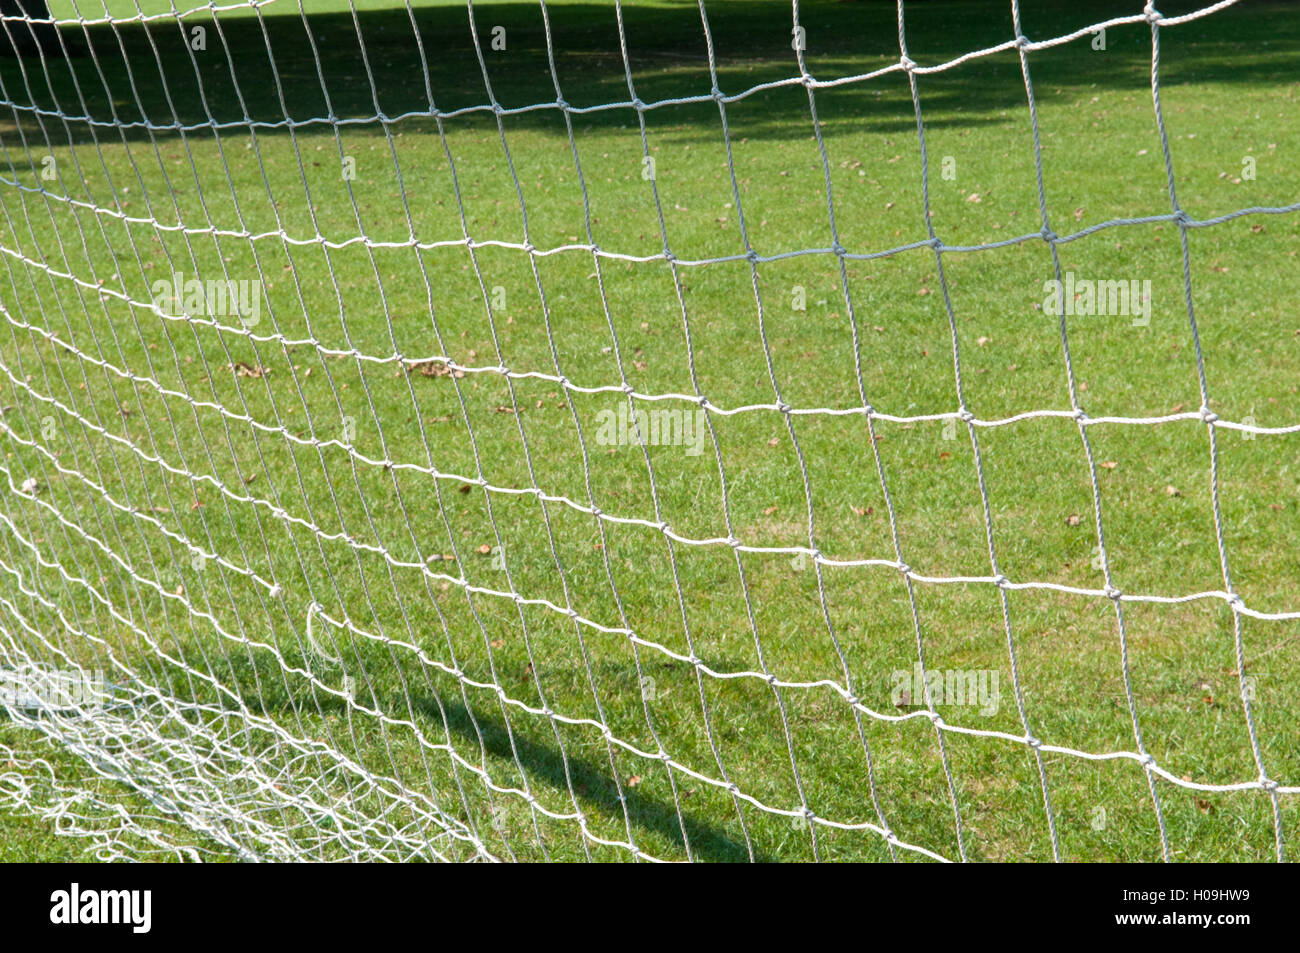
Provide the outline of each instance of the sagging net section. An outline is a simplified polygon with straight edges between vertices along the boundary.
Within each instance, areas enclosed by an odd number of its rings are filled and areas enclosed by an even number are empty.
[[[575,20],[543,3],[505,5],[529,27],[498,26],[504,5],[354,7],[279,0],[194,6],[68,2],[49,13],[6,5],[0,81],[0,276],[3,505],[0,509],[0,805],[46,818],[105,857],[292,859],[970,859],[987,856],[988,803],[1020,812],[1027,855],[1068,858],[1091,778],[1117,778],[1157,858],[1180,850],[1166,817],[1170,801],[1230,794],[1248,799],[1269,853],[1284,857],[1284,811],[1300,785],[1272,774],[1252,715],[1242,625],[1300,620],[1248,604],[1234,589],[1218,493],[1218,443],[1233,434],[1283,443],[1300,425],[1264,426],[1215,414],[1197,332],[1189,234],[1294,213],[1300,205],[1252,206],[1200,221],[1180,207],[1160,93],[1160,37],[1235,6],[1228,0],[1170,17],[1150,6],[1051,36],[1027,37],[1016,0],[1005,41],[941,60],[913,61],[903,1],[878,69],[813,73],[815,44],[794,2],[773,44],[781,74],[756,83],[715,49],[711,2],[690,11],[695,44],[676,88],[655,80],[653,22],[621,2],[588,13],[607,43],[569,71]],[[1047,254],[1035,280],[1062,279],[1067,244],[1151,225],[1180,245],[1186,333],[1196,364],[1200,403],[1161,414],[1090,416],[1071,357],[1070,321],[1047,316],[1068,401],[981,418],[965,398],[961,304],[945,272],[952,261],[1031,245]],[[1068,232],[1050,200],[1031,65],[1107,31],[1149,31],[1149,94],[1167,181],[1167,206]],[[930,202],[940,171],[927,146],[925,84],[996,59],[1015,64],[1041,221],[996,242],[946,245]],[[1221,582],[1196,589],[1128,590],[1112,570],[1095,427],[1140,431],[1196,426]],[[1221,610],[1237,744],[1231,778],[1154,755],[1129,660],[1135,612]],[[986,445],[997,431],[1042,424],[1077,447],[1095,554],[1089,583],[1004,572]],[[861,268],[919,258],[946,337],[953,404],[920,408],[883,404],[861,357],[877,305],[863,307]],[[1078,735],[1045,714],[1021,670],[1020,607],[1039,597],[1102,620],[1119,734]],[[836,95],[901,88],[906,131],[871,132],[908,154],[914,219],[866,247],[839,225],[857,214],[818,108]],[[920,427],[958,434],[982,568],[935,570],[905,510],[888,441]],[[961,619],[942,607],[959,593],[996,649],[996,661],[948,666],[1002,674],[1003,720],[941,698],[928,672]],[[848,343],[850,387],[819,389],[820,362],[784,324],[784,268],[826,276],[829,335]],[[791,215],[825,208],[824,238],[785,248],[754,209],[755,179],[787,176],[753,150],[808,142],[815,189],[777,193]],[[689,211],[668,188],[672,163],[699,168],[721,198],[705,232],[676,225]],[[763,97],[801,98],[797,132],[743,130]],[[680,371],[656,378],[646,365],[668,352]]]

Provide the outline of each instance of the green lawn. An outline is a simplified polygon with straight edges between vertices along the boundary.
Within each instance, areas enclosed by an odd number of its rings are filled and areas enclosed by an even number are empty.
[[[1240,638],[1260,755],[1269,779],[1300,786],[1300,621],[1237,617],[1223,599],[1123,603],[1124,645],[1111,599],[1038,588],[1001,590],[987,581],[906,584],[894,561],[925,577],[991,577],[990,539],[1006,579],[1101,591],[1094,473],[1111,580],[1125,594],[1172,597],[1225,590],[1211,489],[1211,431],[1201,420],[1087,426],[1054,415],[971,429],[951,419],[866,422],[861,406],[904,419],[968,410],[982,422],[1045,410],[1140,418],[1200,411],[1200,370],[1218,418],[1270,428],[1300,425],[1300,214],[1251,214],[1187,232],[1200,361],[1190,328],[1177,223],[1118,224],[1059,245],[1060,268],[1082,279],[1149,281],[1149,318],[1069,316],[1070,382],[1058,319],[1042,311],[1053,255],[1041,237],[937,257],[925,245],[839,265],[832,234],[854,256],[927,241],[918,127],[905,73],[815,89],[816,128],[803,85],[772,86],[725,105],[725,136],[698,7],[681,0],[628,4],[621,19],[654,182],[633,108],[583,109],[630,100],[613,3],[548,2],[553,65],[537,2],[473,4],[498,117],[494,117],[463,3],[313,1],[306,23],[290,0],[250,13],[61,29],[83,56],[1,62],[0,131],[1,440],[0,659],[98,666],[139,694],[111,730],[47,721],[47,736],[101,738],[110,777],[22,722],[0,722],[0,743],[56,766],[32,802],[88,787],[202,856],[472,855],[470,839],[502,859],[917,860],[865,824],[948,859],[1025,860],[1067,860],[1160,860],[1163,840],[1146,772],[1133,758],[1089,760],[1001,736],[1094,754],[1137,751],[1131,707],[1154,763],[1183,781],[1220,786],[1258,780],[1236,657]],[[1300,202],[1300,4],[1249,0],[1160,32],[1161,97],[1180,205],[1194,221]],[[1151,28],[1140,22],[1030,53],[1049,226],[1062,237],[1102,223],[1172,213],[1151,91]],[[929,223],[947,247],[1007,242],[1042,230],[1032,124],[1014,48],[916,77],[926,136]],[[1300,436],[1216,428],[1218,505],[1233,592],[1259,613],[1297,612]],[[1274,859],[1274,807],[1265,791],[1201,792],[1160,778],[1154,788],[1174,861]],[[718,0],[706,5],[719,89],[728,96],[797,75],[789,4]],[[808,72],[819,80],[856,77],[899,62],[893,3],[801,2]],[[927,68],[1014,38],[1010,2],[908,2],[908,56]],[[706,396],[711,410],[702,445],[608,446],[601,434],[626,385],[640,395]],[[171,273],[264,282],[257,324],[243,334],[238,314],[164,319],[148,305]],[[998,705],[936,704],[947,725],[1001,735],[934,730],[920,698],[897,699],[895,672],[912,670],[921,644],[929,671],[997,673]],[[1021,27],[1032,40],[1061,36],[1142,5],[1024,0]],[[27,810],[0,816],[1,859],[61,859],[70,844]],[[84,825],[127,850],[152,848],[101,810]],[[83,18],[170,10],[167,1],[77,4]],[[1296,794],[1277,797],[1288,858],[1300,833]],[[221,749],[202,765],[184,762],[185,743]],[[637,406],[694,413],[697,401],[671,398]],[[439,811],[470,840],[437,838]],[[1159,6],[1168,17],[1202,6],[1181,0]],[[410,363],[436,356],[471,372]]]

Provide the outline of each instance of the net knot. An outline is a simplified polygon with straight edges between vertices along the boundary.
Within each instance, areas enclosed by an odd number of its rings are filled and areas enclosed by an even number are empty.
[[[726,543],[734,549],[737,549],[744,544],[742,542],[739,538],[732,536],[727,538]]]
[[[968,408],[962,408],[958,413],[959,418],[968,425],[976,419],[974,414]]]
[[[783,414],[789,414],[793,408],[788,404],[783,401],[779,401],[776,405],[776,409]]]
[[[561,97],[557,97],[556,104],[559,109],[567,112],[569,108],[569,104]]]
[[[1217,414],[1210,410],[1208,406],[1203,406],[1200,410],[1201,419],[1207,424],[1212,424],[1220,418]]]
[[[1105,595],[1109,598],[1117,602],[1121,599],[1123,594],[1121,589],[1108,584],[1104,590]]]
[[[755,249],[751,248],[747,252],[745,258],[752,264],[757,264],[760,259],[760,255]]]
[[[279,583],[275,583],[269,591],[270,598],[275,599],[279,598],[282,593],[282,588]]]
[[[598,506],[594,505],[589,509],[592,515],[598,518],[603,515],[603,510]]]
[[[1027,735],[1024,742],[1030,747],[1036,750],[1040,749],[1043,743],[1041,740],[1031,735]]]
[[[1010,582],[1005,575],[1000,573],[994,576],[992,581],[994,585],[1001,589],[1010,585]]]
[[[632,107],[639,112],[644,112],[646,108],[646,104],[638,96],[631,101]]]
[[[1059,240],[1058,234],[1045,225],[1040,232],[1041,237],[1046,241],[1050,243],[1054,243]]]
[[[911,567],[904,562],[899,562],[896,567],[900,573],[906,577],[910,575],[912,571]]]
[[[1153,755],[1149,753],[1144,753],[1139,762],[1141,764],[1148,769],[1155,766],[1157,762]]]
[[[848,253],[848,251],[837,239],[832,246],[831,251],[838,257],[842,257]]]
[[[1262,776],[1261,775],[1260,784],[1262,789],[1271,793],[1276,792],[1280,786],[1279,781]]]
[[[725,98],[725,97],[721,90],[715,85],[712,89],[710,95],[716,101],[721,103]]]
[[[1173,221],[1177,223],[1180,227],[1186,227],[1191,224],[1192,220],[1191,216],[1183,209],[1179,208],[1173,215]]]
[[[1028,47],[1031,43],[1027,36],[1021,34],[1016,37],[1015,44],[1017,48],[1022,50]]]
[[[1245,605],[1244,601],[1241,596],[1235,593],[1230,593],[1226,601],[1227,605],[1235,612],[1239,612]]]
[[[906,72],[911,73],[916,68],[917,64],[908,56],[905,54],[900,57],[900,65]]]
[[[1149,22],[1155,23],[1162,19],[1162,15],[1155,7],[1154,3],[1148,1],[1143,8],[1143,12]]]
[[[708,399],[705,395],[701,395],[697,398],[697,402],[702,409],[706,409],[711,405]]]

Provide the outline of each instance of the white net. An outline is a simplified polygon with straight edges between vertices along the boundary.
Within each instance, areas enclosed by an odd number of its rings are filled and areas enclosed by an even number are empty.
[[[1251,604],[1234,586],[1220,497],[1219,446],[1228,434],[1262,438],[1283,455],[1300,426],[1218,417],[1197,326],[1189,234],[1238,221],[1291,221],[1300,204],[1258,204],[1199,220],[1180,206],[1160,92],[1162,36],[1233,8],[1231,0],[1172,16],[1147,8],[1030,40],[1014,0],[1005,42],[924,63],[911,59],[902,1],[895,48],[866,73],[814,62],[818,34],[787,8],[761,82],[714,49],[713,3],[690,10],[695,47],[679,50],[620,2],[574,15],[561,6],[241,3],[194,6],[70,2],[50,14],[4,7],[10,55],[0,66],[0,210],[4,502],[0,514],[0,803],[45,817],[108,857],[388,859],[1055,859],[1103,856],[1109,810],[1152,858],[1181,856],[1204,797],[1231,797],[1255,855],[1285,857],[1284,829],[1300,780],[1274,770],[1255,718],[1245,624],[1295,627],[1300,610]],[[969,341],[952,261],[1031,247],[1047,252],[1031,281],[1072,281],[1064,247],[1129,228],[1160,229],[1180,242],[1181,329],[1195,365],[1199,402],[1156,414],[1088,414],[1068,315],[1045,315],[1066,400],[1044,406],[1012,388],[1013,412],[980,415],[967,397]],[[1051,202],[1031,64],[1109,31],[1144,35],[1167,205],[1065,231]],[[986,61],[1012,63],[1040,224],[998,241],[944,242],[923,86]],[[1135,588],[1114,571],[1096,432],[1154,434],[1179,426],[1204,438],[1181,457],[1203,483],[1216,584]],[[1039,424],[1077,448],[1085,579],[1020,574],[1009,567],[989,440]],[[919,408],[881,398],[866,351],[888,304],[861,272],[910,255],[938,312],[952,402]],[[1219,633],[1225,747],[1212,756],[1149,706],[1129,653],[1146,651],[1147,612]],[[865,101],[834,98],[894,85],[894,125],[856,131],[916,160],[896,165],[917,214],[897,240],[856,227],[858,166],[838,161],[832,132]],[[887,445],[921,431],[960,437],[970,495],[939,524],[971,519],[975,558],[940,567],[908,511],[917,478]],[[1109,712],[1102,727],[1061,716],[1081,676],[1041,665],[1041,635],[1096,625]],[[849,385],[835,383],[783,299],[801,282],[822,287]],[[723,198],[696,228],[665,177],[676,163]],[[825,206],[824,240],[788,247],[766,225]],[[749,106],[803,100],[796,133],[761,126]],[[811,144],[798,187],[769,202],[797,160],[776,150]],[[660,80],[654,58],[679,54],[688,67]],[[999,672],[1015,703],[996,715]]]

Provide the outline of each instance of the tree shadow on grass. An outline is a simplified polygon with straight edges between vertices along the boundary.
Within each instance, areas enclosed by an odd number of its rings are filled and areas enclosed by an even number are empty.
[[[284,134],[288,124],[338,117],[360,119],[468,110],[450,123],[491,124],[493,99],[507,109],[556,103],[545,21],[540,2],[476,3],[472,23],[465,4],[405,7],[397,0],[392,9],[299,14],[296,4],[236,15],[202,13],[145,22],[60,26],[61,47],[76,56],[36,55],[32,49],[0,62],[4,125],[42,123],[53,143],[91,139],[85,116],[100,124],[94,131],[103,141],[167,137],[180,125],[265,123],[259,134]],[[625,4],[621,29],[612,4],[556,2],[546,5],[556,75],[565,101],[577,109],[631,100],[621,48],[624,40],[637,97],[645,103],[711,94],[707,38],[695,2]],[[1292,3],[1221,12],[1163,31],[1168,46],[1162,67],[1163,84],[1209,81],[1240,84],[1287,80],[1300,72],[1300,20]],[[789,3],[716,0],[706,5],[720,90],[729,95],[798,76]],[[800,5],[809,72],[823,81],[884,68],[899,61],[894,2],[825,2]],[[965,126],[1026,106],[1017,55],[1008,51],[919,78],[927,124]],[[936,65],[1014,37],[1007,0],[917,2],[907,3],[909,55],[921,65]],[[1150,29],[1140,23],[1111,29],[1105,53],[1095,52],[1087,37],[1030,55],[1035,83],[1041,88],[1089,82],[1133,88],[1149,85]],[[910,91],[903,73],[899,71],[817,93],[820,119],[883,132],[914,129]],[[757,93],[729,107],[751,137],[806,138],[812,130],[807,94],[797,85]],[[1035,39],[1062,35],[1114,16],[1134,14],[1133,4],[1109,0],[1079,9],[1068,0],[1024,4],[1024,31]],[[682,135],[721,136],[718,109],[707,102],[650,110],[646,120]],[[509,115],[508,124],[567,135],[559,110],[545,108]],[[636,126],[635,110],[625,106],[575,115],[578,126]],[[1166,17],[1203,7],[1203,3],[1175,0],[1160,6]],[[6,29],[22,32],[27,25],[6,20]]]

